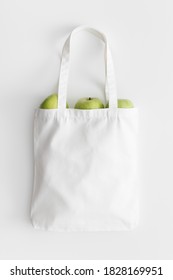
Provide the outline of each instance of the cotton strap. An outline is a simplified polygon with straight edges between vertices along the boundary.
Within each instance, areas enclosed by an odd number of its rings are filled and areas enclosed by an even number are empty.
[[[112,56],[108,44],[107,40],[104,34],[98,31],[97,30],[87,26],[81,26],[76,28],[71,32],[64,45],[62,53],[62,58],[61,62],[59,79],[58,96],[58,108],[61,109],[65,110],[66,108],[66,102],[67,92],[68,80],[70,64],[70,48],[72,41],[73,38],[75,34],[81,31],[87,31],[91,33],[100,39],[105,43],[105,89],[106,101],[109,102],[109,108],[117,108],[117,93],[114,75],[114,72]]]

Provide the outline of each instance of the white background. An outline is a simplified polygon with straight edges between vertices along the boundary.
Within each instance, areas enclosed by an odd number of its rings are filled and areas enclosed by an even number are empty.
[[[0,0],[0,7],[0,259],[7,259],[169,259],[173,258],[173,118],[173,18],[172,14],[173,8],[171,1],[151,0],[140,1],[136,0],[31,0]],[[141,205],[141,218],[139,227],[134,231],[130,232],[94,233],[59,233],[36,231],[32,228],[29,215],[33,178],[33,118],[34,110],[46,96],[57,90],[60,56],[62,46],[66,37],[73,28],[82,24],[87,24],[99,29],[107,34],[113,54],[117,81],[119,98],[130,98],[140,110],[140,130],[139,134],[140,152],[140,171],[142,196]],[[72,48],[73,55],[70,76],[68,99],[70,106],[74,105],[78,98],[86,96],[99,96],[104,102],[103,91],[104,87],[103,44],[85,32],[77,35]]]

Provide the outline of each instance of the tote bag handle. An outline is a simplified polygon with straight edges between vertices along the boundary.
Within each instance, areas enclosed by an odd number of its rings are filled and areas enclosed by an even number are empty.
[[[66,105],[67,89],[69,72],[70,64],[70,47],[73,36],[77,33],[81,31],[87,31],[91,33],[100,39],[105,43],[105,89],[106,101],[109,101],[109,108],[117,108],[117,93],[114,75],[114,72],[112,56],[109,48],[107,40],[105,35],[97,30],[87,26],[81,26],[74,29],[69,36],[66,41],[63,48],[60,69],[59,81],[58,92],[58,108],[62,110],[66,110]]]

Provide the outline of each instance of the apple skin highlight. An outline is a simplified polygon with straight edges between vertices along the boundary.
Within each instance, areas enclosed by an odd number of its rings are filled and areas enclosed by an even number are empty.
[[[131,101],[127,99],[118,99],[118,108],[134,108],[134,106],[132,102],[133,101]],[[109,108],[109,103],[107,103],[105,108]]]
[[[54,93],[50,95],[41,103],[40,108],[41,109],[57,109],[58,107],[58,94]],[[69,108],[69,106],[67,102],[66,104],[66,108]]]
[[[99,98],[91,97],[84,97],[86,98],[82,98],[77,101],[77,103],[76,103],[74,108],[77,109],[99,109],[104,108],[104,106],[102,102]]]

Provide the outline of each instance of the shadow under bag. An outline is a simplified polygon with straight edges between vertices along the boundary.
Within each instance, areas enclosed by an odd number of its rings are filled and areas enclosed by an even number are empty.
[[[117,108],[117,95],[115,83],[112,59],[109,47],[105,35],[95,29],[88,27],[79,27],[74,29],[66,41],[63,50],[60,71],[58,94],[58,109],[36,109],[34,119],[34,161],[35,167],[33,193],[31,207],[31,217],[33,225],[36,229],[40,229],[62,231],[112,231],[133,229],[137,225],[138,219],[138,193],[137,148],[138,112],[137,108]],[[71,42],[75,34],[83,30],[88,31],[102,40],[105,44],[105,58],[106,80],[105,93],[107,102],[109,102],[109,108],[88,110],[72,109],[67,109],[66,104],[67,88],[70,58],[70,48]]]

